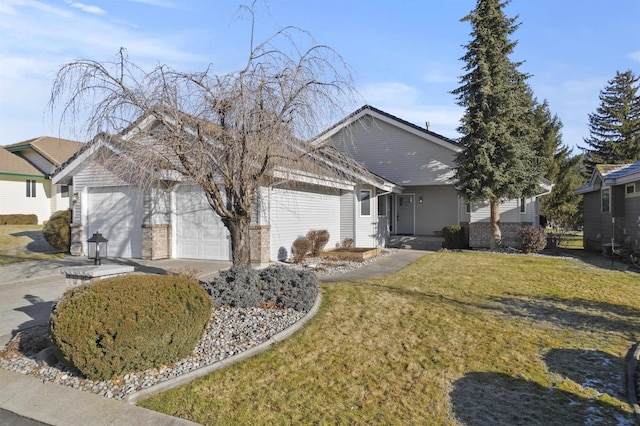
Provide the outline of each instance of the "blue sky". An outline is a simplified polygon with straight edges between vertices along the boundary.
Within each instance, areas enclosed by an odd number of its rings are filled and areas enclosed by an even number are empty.
[[[63,126],[46,109],[56,71],[64,64],[77,58],[105,61],[114,59],[120,47],[126,47],[132,60],[146,69],[162,62],[182,71],[202,71],[211,63],[214,72],[225,73],[242,67],[249,49],[250,21],[237,11],[241,0],[102,0],[64,1],[0,0],[0,146],[43,135],[86,140],[80,129]],[[310,31],[317,43],[329,45],[341,54],[351,68],[354,81],[360,96],[348,111],[367,103],[420,126],[429,121],[431,130],[451,138],[458,137],[455,129],[463,112],[449,92],[458,87],[463,65],[464,45],[469,42],[470,25],[459,20],[475,7],[475,0],[259,0],[256,4],[256,40],[261,41],[283,26],[292,25]],[[519,41],[511,60],[525,62],[520,70],[533,75],[529,81],[538,100],[548,99],[551,110],[563,121],[563,142],[572,147],[583,144],[581,139],[588,136],[588,117],[599,105],[598,95],[617,71],[631,70],[640,75],[640,36],[637,31],[640,14],[640,0],[513,0],[505,9],[508,16],[519,15],[520,26],[513,38]]]

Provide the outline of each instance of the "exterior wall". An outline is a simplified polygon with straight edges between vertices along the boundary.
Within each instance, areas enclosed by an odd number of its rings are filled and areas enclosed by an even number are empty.
[[[583,240],[585,249],[599,251],[601,248],[601,217],[603,214],[601,210],[601,200],[600,191],[589,192],[583,195],[583,209],[584,213],[583,226]],[[610,223],[610,214],[606,214]]]
[[[636,249],[640,248],[640,181],[635,183],[636,192],[629,194],[625,194],[625,206],[624,215],[626,219],[626,226],[624,230],[625,240]]]
[[[171,237],[172,233],[170,224],[159,224],[155,225],[149,224],[142,224],[142,259],[152,260],[161,259],[166,259],[171,257]]]
[[[81,224],[70,224],[70,254],[74,256],[83,256],[83,229]]]
[[[393,125],[366,115],[357,122],[333,136],[330,141],[337,149],[349,155],[372,172],[394,183],[405,186],[430,185],[434,184],[444,185],[453,183],[453,159],[455,151],[430,140],[431,135],[420,136]]]
[[[68,196],[63,196],[62,189],[62,185],[51,185],[51,190],[52,194],[51,199],[51,210],[52,214],[57,211],[64,210],[71,208],[71,197],[73,192],[73,188],[70,184],[69,187]]]
[[[354,215],[355,203],[355,196],[353,191],[341,191],[340,200],[340,244],[347,238],[354,238],[355,219]]]
[[[450,185],[442,185],[438,186],[405,187],[404,193],[415,193],[415,235],[431,235],[437,231],[441,231],[445,226],[452,225],[456,225],[459,223],[458,208],[458,197],[454,187]],[[418,202],[422,196],[423,203]]]
[[[340,191],[323,188],[309,187],[286,188],[278,187],[272,188],[269,192],[269,218],[271,227],[270,232],[270,258],[274,260],[283,260],[289,257],[292,243],[300,236],[305,236],[308,231],[314,229],[327,229],[330,234],[330,240],[327,244],[327,248],[336,247],[340,242],[341,233],[340,208]]]
[[[51,192],[51,181],[42,179],[37,179],[29,178],[29,180],[36,180],[36,197],[26,197],[26,184],[27,178],[2,177],[0,180],[0,214],[33,214],[37,215],[39,225],[51,217],[51,202],[50,198]]]
[[[508,223],[520,223],[522,222],[520,210],[519,200],[510,200],[500,205],[500,221]],[[490,223],[490,206],[489,202],[474,202],[471,209],[470,222],[472,223],[483,222]]]

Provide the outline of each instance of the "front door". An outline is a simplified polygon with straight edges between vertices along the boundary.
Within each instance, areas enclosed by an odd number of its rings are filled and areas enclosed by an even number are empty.
[[[397,198],[396,234],[403,235],[413,235],[414,231],[414,195],[399,195]]]

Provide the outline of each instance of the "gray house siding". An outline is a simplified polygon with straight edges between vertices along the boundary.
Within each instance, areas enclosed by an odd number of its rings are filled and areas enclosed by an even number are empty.
[[[433,186],[405,187],[405,193],[414,193],[416,201],[415,208],[415,233],[418,235],[432,235],[435,231],[440,231],[446,226],[458,224],[460,220],[458,216],[454,216],[451,214],[458,211],[458,196],[453,186],[439,185],[441,186]],[[422,203],[419,202],[422,197]]]
[[[352,191],[342,191],[340,197],[340,240],[341,244],[346,238],[354,239],[354,216],[355,196]]]
[[[351,156],[370,170],[380,176],[394,183],[405,186],[452,184],[453,172],[452,168],[454,151],[435,143],[430,143],[422,137],[413,134],[400,128],[367,115],[357,122],[333,136],[330,141],[337,149]]]
[[[583,200],[584,217],[583,230],[584,249],[595,250],[601,250],[601,235],[600,231],[601,227],[601,198],[599,190],[585,194]]]

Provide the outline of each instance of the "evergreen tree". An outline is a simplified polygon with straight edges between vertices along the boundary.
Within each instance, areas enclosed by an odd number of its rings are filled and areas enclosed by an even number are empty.
[[[585,159],[585,165],[586,173],[590,176],[596,164],[621,164],[634,162],[640,159],[640,97],[638,93],[640,76],[635,76],[630,70],[623,73],[617,71],[615,77],[608,82],[608,86],[599,94],[600,104],[595,113],[589,115],[589,125],[590,137],[583,139],[589,147],[583,148],[586,152]]]
[[[543,171],[534,147],[537,134],[531,114],[534,102],[526,80],[528,76],[519,71],[520,62],[512,62],[509,57],[517,43],[508,38],[519,27],[514,18],[507,18],[502,10],[510,1],[490,0],[478,0],[475,10],[461,20],[470,22],[472,39],[466,46],[467,52],[461,59],[466,62],[464,69],[467,73],[460,78],[461,86],[452,92],[457,98],[458,104],[466,109],[458,131],[462,134],[461,143],[464,149],[455,157],[457,186],[458,193],[467,201],[489,201],[491,213],[491,232],[490,247],[495,248],[501,241],[499,203],[505,200],[535,195]]]

